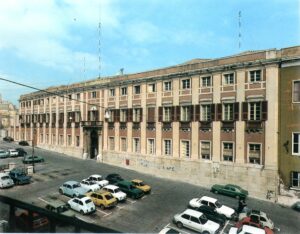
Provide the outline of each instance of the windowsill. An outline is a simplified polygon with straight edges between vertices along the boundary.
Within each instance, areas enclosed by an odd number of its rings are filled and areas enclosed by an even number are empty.
[[[292,156],[300,157],[300,154],[298,154],[292,153]]]

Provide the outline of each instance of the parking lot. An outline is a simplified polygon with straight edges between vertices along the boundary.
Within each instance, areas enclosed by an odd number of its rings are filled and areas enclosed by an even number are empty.
[[[45,158],[45,163],[35,163],[35,173],[33,176],[31,184],[0,190],[0,194],[8,196],[24,201],[35,204],[44,208],[49,200],[59,200],[66,202],[71,198],[58,194],[58,189],[65,181],[72,180],[80,181],[92,174],[100,174],[104,176],[111,173],[118,173],[125,179],[142,179],[152,187],[152,193],[137,200],[128,198],[126,202],[120,203],[114,208],[102,210],[98,207],[95,213],[88,215],[75,214],[78,218],[88,222],[104,226],[122,232],[129,232],[156,233],[167,226],[177,227],[172,223],[172,219],[175,214],[181,212],[187,208],[188,203],[192,198],[197,197],[208,196],[216,198],[223,204],[236,209],[238,201],[234,198],[213,194],[207,189],[189,184],[160,178],[155,175],[149,175],[101,163],[96,163],[92,160],[85,160],[74,158],[69,156],[40,149],[35,149],[36,154]],[[300,228],[299,220],[300,214],[290,209],[265,201],[249,198],[246,202],[250,208],[259,209],[267,213],[274,222],[277,229],[275,233],[297,233]],[[9,158],[5,159],[0,159],[0,164],[5,164],[10,162],[14,162],[20,167],[25,167],[22,163],[22,158]],[[8,143],[0,142],[0,148],[5,149],[18,147],[13,143]],[[195,233],[185,228],[180,230],[183,233]],[[23,147],[30,153],[31,147]],[[0,212],[0,216],[5,216],[5,212]],[[226,232],[228,228],[224,227],[223,232]],[[233,225],[229,221],[228,226]],[[1,217],[2,220],[7,217]]]

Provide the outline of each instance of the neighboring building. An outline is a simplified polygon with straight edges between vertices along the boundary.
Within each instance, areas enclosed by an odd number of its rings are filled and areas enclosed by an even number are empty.
[[[287,61],[283,61],[281,66],[280,77],[280,127],[279,132],[280,138],[279,149],[279,170],[280,176],[283,181],[285,186],[292,189],[300,191],[300,62],[296,57],[295,60],[291,59]]]
[[[252,51],[218,59],[208,60],[197,59],[181,65],[145,72],[98,79],[66,86],[47,88],[48,93],[36,92],[20,96],[20,129],[16,128],[13,134],[19,134],[21,139],[30,140],[36,134],[39,147],[62,152],[78,157],[99,159],[98,161],[164,177],[209,187],[215,183],[231,183],[238,184],[250,191],[250,195],[263,198],[271,191],[276,195],[278,188],[278,160],[282,145],[279,136],[279,91],[281,67],[282,62],[300,61],[300,47],[293,47],[288,49]],[[106,112],[110,114],[106,120]]]
[[[10,135],[9,131],[13,128],[15,124],[14,121],[17,115],[18,115],[18,111],[16,107],[11,103],[7,101],[2,100],[1,94],[0,96],[0,139],[8,135]]]

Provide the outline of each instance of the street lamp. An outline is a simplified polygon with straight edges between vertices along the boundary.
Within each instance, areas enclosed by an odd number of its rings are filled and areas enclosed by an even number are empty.
[[[34,153],[34,147],[36,143],[36,130],[34,127],[33,132],[32,147],[32,161],[33,173],[35,173],[35,168]]]

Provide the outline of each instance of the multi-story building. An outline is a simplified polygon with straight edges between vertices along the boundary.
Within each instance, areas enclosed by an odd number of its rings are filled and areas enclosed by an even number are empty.
[[[279,108],[281,63],[289,61],[300,61],[300,46],[278,50],[274,49],[242,53],[233,56],[209,60],[193,60],[184,64],[146,72],[102,78],[66,86],[48,88],[46,92],[36,92],[20,96],[20,124],[19,135],[21,139],[30,140],[36,134],[39,147],[62,152],[78,157],[96,159],[101,162],[115,165],[208,187],[215,183],[231,183],[238,184],[249,190],[252,196],[263,197],[271,190],[275,196],[278,188],[278,161],[281,144],[279,137]]]
[[[2,97],[0,94],[0,129],[1,133],[0,134],[0,138],[2,138],[9,134],[10,134],[9,130],[13,129],[16,117],[18,115],[18,111],[16,107],[11,103],[7,101],[3,100],[2,101]]]

